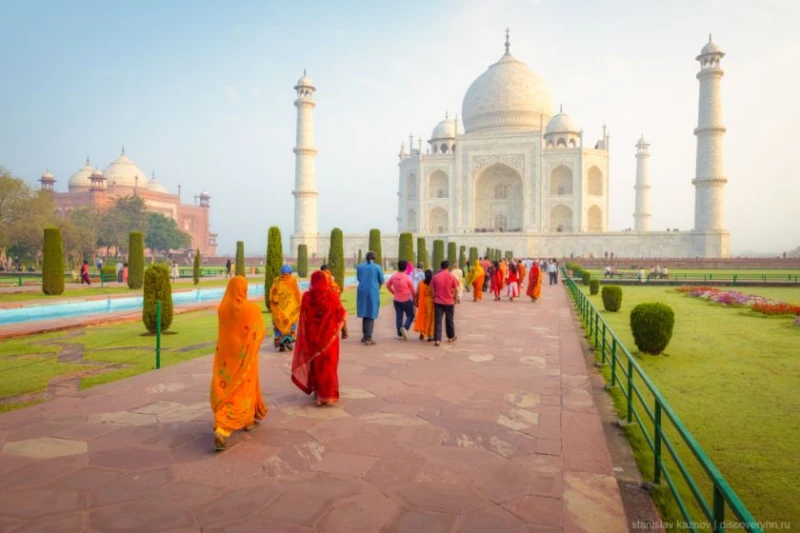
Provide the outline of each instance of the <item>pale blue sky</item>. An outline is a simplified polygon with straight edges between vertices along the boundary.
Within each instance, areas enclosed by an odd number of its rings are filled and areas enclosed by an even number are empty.
[[[798,75],[800,2],[787,0],[737,1],[705,0],[671,2],[514,0],[503,1],[303,2],[107,2],[0,2],[0,49],[0,164],[33,183],[47,167],[57,176],[59,191],[88,155],[102,168],[118,155],[122,144],[134,162],[175,191],[180,181],[185,201],[205,187],[213,195],[212,227],[220,236],[220,253],[232,253],[236,239],[245,241],[248,253],[263,253],[268,225],[278,224],[287,237],[292,232],[295,128],[294,85],[305,67],[317,86],[316,130],[320,230],[366,231],[370,226],[396,232],[397,150],[410,131],[426,138],[446,111],[460,114],[462,98],[470,83],[503,54],[504,27],[511,27],[512,53],[547,81],[555,98],[584,128],[589,141],[599,137],[605,121],[611,130],[611,228],[632,227],[635,164],[633,144],[643,131],[650,142],[653,227],[692,228],[697,88],[695,57],[711,32],[725,52],[723,85],[727,187],[727,218],[734,251],[783,251],[799,245],[797,211],[800,181],[791,159],[800,109]]]

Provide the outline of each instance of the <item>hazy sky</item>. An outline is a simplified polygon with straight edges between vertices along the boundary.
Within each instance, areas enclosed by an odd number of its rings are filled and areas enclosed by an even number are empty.
[[[635,160],[633,147],[641,132],[650,140],[653,229],[693,227],[695,140],[698,89],[696,56],[711,32],[724,51],[723,114],[726,127],[726,213],[733,251],[785,251],[800,244],[797,210],[800,185],[792,147],[800,114],[798,0],[589,1],[515,0],[360,2],[220,2],[216,1],[50,2],[0,0],[0,77],[0,164],[33,183],[47,167],[55,174],[59,191],[88,155],[101,169],[117,156],[123,144],[129,157],[175,192],[181,182],[185,202],[205,187],[212,195],[212,227],[220,235],[220,253],[233,252],[235,240],[244,240],[248,254],[263,253],[268,225],[278,224],[286,236],[292,232],[295,128],[294,85],[305,67],[317,87],[316,129],[320,232],[338,226],[348,233],[375,227],[396,232],[398,144],[412,132],[427,138],[446,110],[460,114],[463,95],[472,81],[503,54],[504,28],[511,28],[511,52],[547,81],[556,100],[583,126],[588,144],[600,137],[603,122],[611,129],[611,229],[633,226]]]

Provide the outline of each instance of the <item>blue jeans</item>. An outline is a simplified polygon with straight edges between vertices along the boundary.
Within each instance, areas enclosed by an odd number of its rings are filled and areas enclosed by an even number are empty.
[[[393,301],[396,314],[396,323],[397,335],[401,336],[401,327],[409,331],[415,318],[415,313],[413,300],[409,300],[405,302]],[[405,324],[403,321],[403,315],[405,315]]]

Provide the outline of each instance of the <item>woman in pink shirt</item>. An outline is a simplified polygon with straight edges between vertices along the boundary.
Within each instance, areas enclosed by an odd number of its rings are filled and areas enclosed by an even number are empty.
[[[397,340],[408,340],[408,332],[414,321],[415,314],[414,305],[414,296],[415,294],[413,282],[406,272],[408,264],[407,260],[399,260],[397,271],[388,281],[386,287],[393,296],[393,302],[396,314]],[[405,315],[405,322],[403,319]]]

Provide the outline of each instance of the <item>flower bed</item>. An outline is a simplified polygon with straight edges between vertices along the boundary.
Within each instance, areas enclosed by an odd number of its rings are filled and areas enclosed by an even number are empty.
[[[699,287],[683,286],[676,289],[680,292],[692,297],[703,299],[715,303],[736,307],[748,307],[754,311],[766,315],[800,315],[800,306],[773,300],[757,295],[742,293],[738,291],[723,290],[713,287]]]

